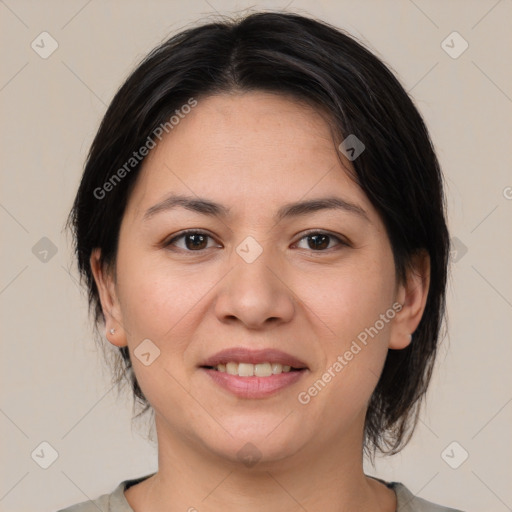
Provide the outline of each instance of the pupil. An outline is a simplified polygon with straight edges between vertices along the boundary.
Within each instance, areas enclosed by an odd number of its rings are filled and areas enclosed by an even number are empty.
[[[204,244],[206,238],[204,235],[198,234],[187,235],[187,245],[186,243],[188,249],[193,249],[202,248],[202,244]],[[193,243],[189,244],[188,242],[190,241]]]
[[[314,248],[311,243],[310,246],[312,248],[318,249],[327,248],[329,244],[328,243],[329,236],[327,235],[319,234],[321,235],[315,235],[309,236],[310,240],[314,240],[313,244]]]

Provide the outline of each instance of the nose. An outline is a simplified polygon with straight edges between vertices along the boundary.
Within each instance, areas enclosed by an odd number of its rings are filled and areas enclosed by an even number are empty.
[[[249,263],[236,256],[234,267],[219,285],[215,306],[215,314],[222,323],[242,323],[247,329],[256,329],[267,328],[272,324],[277,325],[289,322],[295,314],[295,303],[292,290],[286,282],[284,270],[270,250],[266,249],[255,261]]]

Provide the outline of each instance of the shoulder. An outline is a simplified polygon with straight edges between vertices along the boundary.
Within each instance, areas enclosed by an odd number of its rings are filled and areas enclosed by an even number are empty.
[[[98,512],[99,509],[102,512],[117,512],[117,509],[112,509],[110,505],[111,498],[113,494],[119,493],[119,490],[122,484],[119,485],[112,493],[108,494],[104,494],[94,500],[90,500],[78,503],[56,512]]]
[[[130,506],[124,494],[125,489],[142,481],[152,476],[152,474],[137,478],[123,481],[110,493],[104,494],[93,500],[84,501],[58,511],[56,512],[134,512]]]
[[[402,484],[397,482],[392,482],[394,483],[388,484],[395,492],[397,496],[397,512],[462,512],[460,510],[446,507],[430,502],[415,496],[409,490],[409,489]]]

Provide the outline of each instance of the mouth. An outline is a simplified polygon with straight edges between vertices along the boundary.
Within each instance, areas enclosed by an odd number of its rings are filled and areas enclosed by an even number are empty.
[[[297,382],[309,369],[304,363],[295,357],[280,351],[271,349],[254,351],[239,347],[222,351],[205,361],[199,368],[204,371],[219,386],[240,398],[265,398]]]
[[[301,371],[307,368],[296,368],[289,365],[284,365],[274,362],[266,362],[254,364],[250,363],[244,363],[231,361],[226,363],[221,363],[214,366],[202,366],[202,368],[213,370],[231,375],[242,377],[260,377],[264,378],[284,373]]]

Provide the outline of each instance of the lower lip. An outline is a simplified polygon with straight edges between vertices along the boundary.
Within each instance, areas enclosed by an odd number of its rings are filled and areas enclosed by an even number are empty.
[[[290,371],[272,375],[268,377],[242,377],[211,369],[201,368],[204,371],[219,385],[230,392],[239,397],[252,399],[263,398],[270,396],[298,381],[302,377],[306,370]]]

